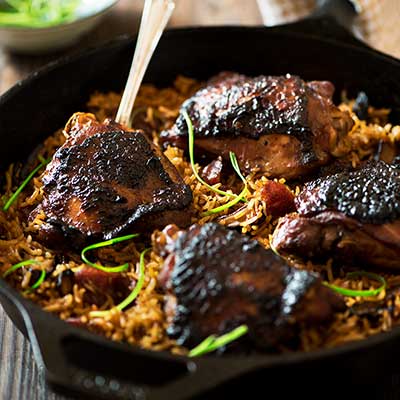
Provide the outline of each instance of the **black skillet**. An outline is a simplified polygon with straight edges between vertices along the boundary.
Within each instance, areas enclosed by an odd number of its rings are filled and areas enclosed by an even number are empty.
[[[382,377],[396,371],[396,361],[400,356],[400,329],[396,328],[389,332],[333,349],[297,354],[218,358],[212,356],[196,359],[189,359],[159,352],[152,352],[114,342],[68,325],[25,299],[0,279],[0,297],[3,306],[18,328],[26,334],[31,342],[37,362],[44,367],[48,383],[57,389],[87,397],[125,399],[181,399],[204,395],[225,398],[233,392],[235,397],[257,393],[269,398],[276,390],[283,399],[288,395],[328,398],[336,394],[347,399],[352,392],[368,394],[367,398],[377,397],[375,390]],[[251,75],[295,73],[307,80],[329,79],[335,84],[337,93],[345,88],[351,96],[361,90],[366,91],[373,105],[391,107],[394,120],[400,109],[400,61],[373,50],[355,39],[333,19],[324,15],[300,23],[272,28],[256,27],[214,27],[171,30],[164,35],[154,56],[145,80],[160,85],[169,85],[178,73],[203,80],[222,70],[233,70]],[[133,40],[124,38],[78,56],[56,62],[14,87],[0,98],[0,169],[4,171],[8,164],[17,160],[24,160],[42,140],[64,124],[73,112],[83,109],[90,93],[96,90],[122,90],[134,49]],[[325,5],[322,14],[335,14],[343,21],[352,14],[348,2],[334,0]],[[315,387],[324,387],[322,392]]]

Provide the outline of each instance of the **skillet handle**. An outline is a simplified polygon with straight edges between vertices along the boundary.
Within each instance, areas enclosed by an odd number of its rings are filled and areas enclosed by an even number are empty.
[[[24,299],[18,301],[14,296],[13,301],[22,316],[33,351],[37,363],[43,367],[47,382],[56,390],[86,398],[126,400],[163,400],[168,399],[181,400],[188,399],[201,394],[221,384],[266,364],[265,358],[260,365],[247,359],[214,358],[210,357],[191,359],[158,352],[152,352],[105,340],[99,336],[71,326],[46,312]]]

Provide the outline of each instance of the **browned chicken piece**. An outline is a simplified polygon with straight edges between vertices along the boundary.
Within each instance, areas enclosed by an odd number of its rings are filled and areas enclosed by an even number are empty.
[[[391,165],[381,161],[370,161],[356,170],[343,172],[328,176],[306,184],[303,190],[295,200],[298,214],[292,214],[281,219],[273,235],[273,245],[280,252],[324,261],[329,258],[337,259],[346,264],[392,268],[400,268],[400,169],[397,164]]]
[[[210,335],[220,335],[233,329],[242,324],[246,324],[249,329],[247,340],[252,348],[269,348],[284,342],[295,334],[297,323],[318,324],[330,319],[335,311],[343,309],[344,304],[341,298],[328,288],[322,285],[321,279],[315,274],[290,267],[284,260],[244,235],[215,223],[209,223],[202,226],[194,225],[186,232],[168,227],[164,234],[173,234],[173,240],[167,238],[163,240],[167,248],[164,266],[159,278],[161,284],[167,292],[166,311],[169,323],[168,334],[182,345],[192,347]]]
[[[180,114],[174,126],[161,134],[161,141],[166,144],[186,149],[188,130],[182,111],[186,111],[191,119],[194,129],[196,152],[213,155],[220,155],[229,161],[229,152],[233,151],[236,155],[241,169],[247,173],[253,170],[258,170],[265,175],[271,177],[296,178],[309,173],[317,167],[329,162],[338,142],[353,127],[353,121],[349,113],[341,111],[333,104],[332,99],[334,88],[330,82],[321,81],[306,82],[296,76],[260,76],[253,78],[238,74],[225,72],[211,79],[206,87],[200,90],[183,104]]]
[[[67,236],[69,244],[78,245],[88,241],[106,240],[127,232],[149,231],[173,222],[181,226],[187,225],[190,220],[189,206],[192,199],[191,190],[183,181],[175,168],[157,147],[152,144],[141,131],[128,130],[110,120],[100,123],[90,114],[78,113],[73,116],[65,128],[67,139],[64,145],[56,152],[43,177],[43,187],[44,197],[40,206],[32,213],[32,219],[40,210],[46,214],[46,222],[40,228],[40,238],[50,245],[64,243]]]

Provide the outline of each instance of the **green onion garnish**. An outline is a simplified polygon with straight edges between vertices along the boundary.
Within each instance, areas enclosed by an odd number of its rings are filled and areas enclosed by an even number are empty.
[[[182,113],[185,119],[188,128],[189,150],[189,154],[191,166],[193,173],[198,181],[212,191],[218,194],[225,196],[233,197],[237,198],[237,195],[223,191],[214,187],[210,185],[201,178],[196,169],[194,159],[194,134],[193,125],[185,109]]]
[[[26,27],[46,27],[64,23],[73,20],[76,16],[76,12],[79,4],[79,0],[5,0],[0,9],[0,25]]]
[[[113,267],[108,267],[104,266],[94,263],[87,259],[86,254],[88,251],[108,246],[110,246],[136,237],[140,234],[131,234],[126,236],[118,237],[113,239],[98,243],[90,245],[83,249],[81,253],[81,257],[84,262],[92,267],[100,270],[105,272],[112,273],[122,272],[129,268],[129,264],[127,263],[119,266]]]
[[[22,267],[35,264],[40,264],[38,261],[34,260],[26,260],[11,266],[8,270],[4,272],[3,277],[4,278],[16,270]],[[27,290],[22,293],[26,294],[38,288],[43,282],[46,276],[46,271],[42,270],[40,276],[36,282]]]
[[[247,188],[246,186],[236,198],[223,205],[219,206],[201,214],[201,216],[207,216],[221,212],[235,205],[241,201],[247,192]]]
[[[374,273],[363,271],[357,271],[346,274],[346,277],[351,278],[362,277],[366,277],[374,280],[382,284],[378,289],[364,290],[354,290],[345,288],[331,284],[327,282],[323,282],[324,285],[341,294],[345,296],[355,297],[359,296],[364,297],[376,296],[385,289],[387,285],[384,277]]]
[[[50,160],[45,160],[42,156],[38,156],[40,163],[28,176],[17,189],[9,199],[3,207],[3,211],[7,212],[11,205],[13,204],[20,194],[30,181],[42,167],[46,165]]]
[[[135,300],[142,288],[144,281],[145,276],[144,271],[145,267],[144,258],[147,252],[151,250],[151,248],[148,248],[141,252],[140,256],[139,267],[139,278],[134,289],[131,293],[126,299],[116,306],[117,309],[121,311]]]
[[[221,212],[231,207],[241,201],[246,201],[245,199],[245,195],[246,195],[248,191],[247,182],[246,180],[241,173],[237,160],[235,153],[231,152],[230,153],[230,160],[233,167],[235,171],[243,182],[244,182],[244,187],[240,194],[239,195],[235,195],[236,197],[232,200],[229,202],[225,204],[208,211],[201,214],[202,216],[206,216]]]
[[[233,152],[230,152],[230,160],[235,171],[243,182],[244,182],[245,186],[239,195],[234,194],[223,191],[214,187],[210,185],[201,178],[196,169],[194,159],[194,134],[193,125],[185,109],[182,113],[185,119],[187,126],[188,130],[189,148],[189,154],[190,162],[193,173],[198,181],[205,186],[210,190],[218,194],[225,196],[233,197],[233,200],[221,206],[215,208],[201,215],[206,216],[220,212],[231,207],[241,201],[246,201],[245,196],[247,192],[247,182],[241,173],[238,164],[236,156]]]
[[[148,248],[141,252],[140,256],[139,267],[139,277],[134,289],[128,297],[116,306],[114,308],[121,311],[135,300],[142,288],[144,282],[145,274],[144,275],[145,265],[144,258],[146,254],[152,248]],[[89,314],[93,317],[101,317],[109,313],[112,310],[106,310],[104,311],[94,311]]]
[[[208,337],[197,346],[190,351],[188,355],[190,357],[195,357],[214,351],[219,348],[224,346],[236,340],[248,332],[248,327],[245,325],[241,325],[235,329],[230,332],[219,337],[212,335]]]
[[[28,289],[23,292],[25,294],[27,294],[38,288],[42,284],[45,279],[46,275],[46,271],[45,270],[41,270],[41,272],[40,276],[36,282]]]

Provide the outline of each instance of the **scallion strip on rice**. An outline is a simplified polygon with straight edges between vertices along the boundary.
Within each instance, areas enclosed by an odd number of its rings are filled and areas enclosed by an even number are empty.
[[[38,279],[30,288],[25,291],[24,290],[24,294],[27,294],[40,287],[41,283],[42,284],[46,277],[46,272],[45,270],[41,270],[41,273]]]
[[[90,245],[83,249],[81,253],[81,257],[83,261],[87,264],[92,267],[108,273],[113,273],[122,272],[129,268],[129,264],[127,263],[119,266],[113,267],[109,267],[100,265],[92,262],[86,257],[86,253],[91,250],[109,246],[128,240],[132,239],[140,235],[138,234],[131,234],[126,236],[118,237],[113,239],[98,243]]]
[[[39,264],[41,263],[37,261],[32,259],[30,260],[26,260],[16,264],[11,267],[6,271],[4,272],[3,277],[4,278],[6,277],[13,272],[22,267],[30,265]],[[40,276],[36,282],[27,290],[22,293],[26,294],[36,289],[42,284],[45,279],[46,275],[46,271],[45,270],[41,270],[41,272]]]
[[[248,332],[248,327],[245,325],[241,325],[230,332],[221,336],[217,337],[213,335],[208,337],[197,346],[190,351],[188,355],[190,357],[195,357],[217,350],[217,349],[226,345],[238,339],[244,335]]]
[[[324,285],[341,294],[345,296],[354,297],[370,297],[379,295],[387,286],[386,280],[381,276],[377,274],[369,272],[363,271],[357,271],[346,274],[346,277],[350,278],[365,277],[369,278],[381,283],[380,287],[376,289],[360,290],[356,290],[345,288],[325,282],[324,281]]]
[[[227,203],[223,205],[210,210],[201,214],[202,216],[206,216],[221,212],[231,207],[244,199],[246,202],[245,197],[248,191],[247,181],[246,180],[242,174],[239,167],[235,153],[231,152],[230,153],[230,160],[233,168],[243,182],[244,183],[244,187],[240,194],[236,196],[236,198]]]
[[[35,264],[40,264],[38,261],[31,259],[30,260],[26,260],[18,263],[14,265],[7,270],[3,273],[3,278],[7,277],[10,274],[16,270],[22,267]]]
[[[121,311],[135,300],[141,290],[143,286],[145,275],[145,265],[144,258],[147,252],[151,250],[152,249],[148,248],[141,252],[140,256],[139,267],[139,276],[138,280],[134,289],[131,293],[126,299],[115,307]]]
[[[196,168],[194,160],[194,134],[193,125],[190,118],[185,110],[182,113],[185,119],[187,126],[188,130],[189,148],[189,155],[191,167],[192,171],[196,178],[201,184],[205,186],[210,190],[216,193],[221,195],[226,196],[237,198],[238,195],[221,190],[210,185],[201,178]],[[240,197],[239,201],[243,199]]]
[[[27,185],[40,169],[46,165],[50,160],[45,160],[43,157],[39,156],[40,163],[27,177],[12,195],[3,207],[3,211],[7,212],[11,206],[16,200],[21,193]]]
[[[141,252],[140,256],[139,267],[139,277],[134,289],[129,296],[114,308],[121,311],[133,302],[137,297],[141,290],[143,286],[145,275],[145,265],[144,258],[147,252],[151,250],[151,247]],[[112,310],[105,310],[103,311],[94,311],[90,313],[91,317],[102,317],[109,313]]]

